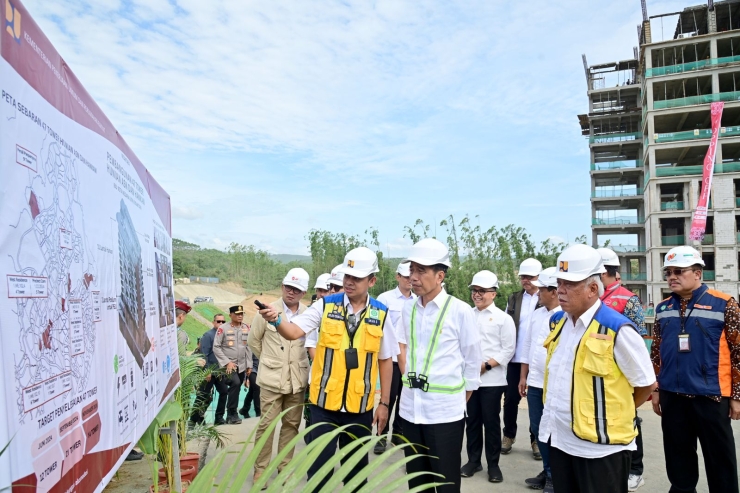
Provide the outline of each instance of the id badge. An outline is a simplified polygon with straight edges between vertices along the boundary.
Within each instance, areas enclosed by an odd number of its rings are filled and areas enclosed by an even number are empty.
[[[689,352],[691,351],[689,334],[679,334],[678,337],[678,343],[679,352]]]
[[[356,348],[349,348],[344,351],[345,355],[346,367],[347,370],[357,369],[359,367],[358,354]]]

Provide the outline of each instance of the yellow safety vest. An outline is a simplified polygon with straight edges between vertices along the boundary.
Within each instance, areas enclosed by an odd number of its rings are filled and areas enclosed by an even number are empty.
[[[388,310],[386,306],[372,298],[351,340],[347,328],[347,314],[344,305],[344,293],[324,297],[324,309],[320,326],[315,358],[313,364],[309,398],[311,403],[327,410],[337,411],[343,408],[348,412],[361,413],[374,409],[375,386],[378,374],[378,354],[380,350],[384,324]],[[345,352],[349,347],[357,350],[358,367],[348,371],[345,357]]]
[[[634,389],[617,365],[614,359],[614,341],[620,329],[626,325],[634,326],[630,320],[613,310],[606,308],[601,305],[580,341],[575,354],[571,386],[571,404],[572,430],[577,437],[590,442],[602,444],[629,444],[638,435],[635,423],[636,413],[633,395]],[[566,319],[564,312],[557,312],[550,319],[551,333],[542,345],[547,348],[547,355],[543,394],[543,401],[547,403],[547,390],[549,371],[549,362],[559,343],[559,338]],[[622,330],[633,330],[630,326]]]

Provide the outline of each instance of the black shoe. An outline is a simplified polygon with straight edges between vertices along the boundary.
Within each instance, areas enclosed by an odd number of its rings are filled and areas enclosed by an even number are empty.
[[[545,484],[543,493],[554,493],[554,486],[551,478],[547,478]]]
[[[243,408],[239,410],[239,414],[245,418],[246,419],[250,418],[249,411],[248,409]]]
[[[460,471],[461,477],[471,477],[477,472],[482,471],[482,464],[476,464],[469,462],[462,466]]]
[[[406,443],[400,435],[400,433],[394,433],[391,438],[391,444],[395,446],[398,446],[403,444]]]
[[[214,426],[217,426],[226,424],[226,421],[222,418],[216,418],[214,422]]]
[[[493,466],[495,467],[489,467],[488,472],[489,482],[498,483],[503,481],[503,476],[501,471],[499,467],[497,466]]]
[[[546,483],[546,474],[544,470],[543,470],[534,478],[525,479],[525,482],[530,488],[539,490],[544,488]]]
[[[238,415],[229,415],[226,420],[226,424],[231,424],[229,425],[236,424],[241,424],[243,420],[239,418]]]
[[[261,413],[260,412],[256,412],[255,415],[256,417],[260,417],[261,415]]]
[[[132,449],[127,456],[125,460],[126,461],[136,461],[141,460],[144,456],[144,454],[135,450]]]
[[[386,450],[387,444],[386,438],[383,438],[377,442],[373,450],[374,454],[379,455],[383,454]]]

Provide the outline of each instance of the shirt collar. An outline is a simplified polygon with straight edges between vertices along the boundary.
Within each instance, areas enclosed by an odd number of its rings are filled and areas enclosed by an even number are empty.
[[[442,289],[438,295],[432,300],[430,302],[435,304],[439,309],[443,306],[448,296],[449,296],[445,290],[446,289]],[[416,297],[416,303],[418,307],[423,309],[421,296]]]
[[[284,309],[284,313],[288,314],[288,312],[291,316],[296,314],[297,312],[296,313],[292,312],[286,304],[284,300],[281,297],[281,301]],[[300,305],[299,308],[300,310]]]
[[[619,281],[615,281],[615,282],[611,284],[605,288],[605,291],[611,291],[616,289],[620,286],[620,282]]]
[[[413,299],[414,297],[413,290],[411,293],[410,297],[406,298],[400,290],[398,286],[394,289],[394,293],[397,298],[405,300]]]
[[[594,304],[581,315],[578,320],[580,320],[584,326],[584,327],[588,327],[594,316],[597,310],[601,307],[602,303],[601,300],[597,300]],[[572,320],[569,314],[565,313],[567,317]],[[578,321],[574,321],[574,327],[577,322]]]
[[[345,293],[343,301],[344,307],[348,307],[350,305],[350,301],[347,295]],[[365,307],[366,309],[369,305],[370,296],[369,293],[368,293],[365,305]]]
[[[474,307],[474,311],[477,313],[485,311],[489,311],[490,312],[495,313],[495,309],[497,308],[494,302],[492,302],[489,306],[482,310],[480,310],[476,307]]]

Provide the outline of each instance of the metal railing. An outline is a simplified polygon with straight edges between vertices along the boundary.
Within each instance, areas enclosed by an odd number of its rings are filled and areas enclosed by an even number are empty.
[[[703,172],[703,166],[699,165],[692,165],[688,166],[674,166],[656,167],[656,177],[658,177],[692,175],[701,175]],[[732,162],[728,163],[717,163],[714,167],[714,174],[740,172],[740,162]]]
[[[643,166],[642,160],[628,160],[605,162],[591,163],[590,170],[597,171],[619,169],[623,169],[638,168]]]
[[[644,224],[646,219],[640,217],[622,216],[617,217],[609,218],[592,218],[592,225],[617,225]]]
[[[676,201],[672,202],[661,202],[661,211],[684,210],[684,202],[682,201]]]
[[[701,242],[702,245],[710,245],[714,244],[714,234],[705,234]]]
[[[643,195],[643,188],[631,188],[629,189],[608,189],[596,190],[592,192],[592,197],[595,198],[626,197],[635,197]]]
[[[653,101],[653,110],[680,107],[692,105],[705,104],[715,102],[723,101],[727,102],[740,100],[740,91],[733,91],[731,92],[717,93],[701,95],[665,100]]]
[[[629,272],[627,273],[621,273],[621,277],[623,282],[630,281],[647,281],[647,272]]]
[[[715,271],[713,270],[703,270],[703,280],[706,281],[715,281]]]
[[[670,236],[661,236],[661,242],[662,246],[678,246],[685,245],[685,235],[672,235]]]
[[[652,77],[682,73],[699,70],[706,68],[710,68],[719,65],[736,62],[740,61],[740,55],[737,56],[723,57],[679,64],[661,67],[650,68],[645,70],[645,77],[648,78]]]

